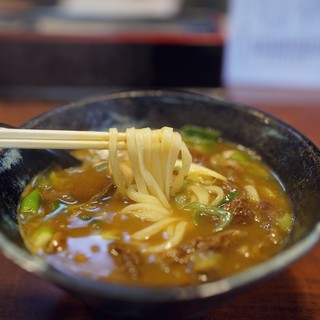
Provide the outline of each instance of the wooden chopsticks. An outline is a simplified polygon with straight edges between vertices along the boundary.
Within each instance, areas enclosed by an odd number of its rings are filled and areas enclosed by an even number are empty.
[[[0,128],[0,147],[5,148],[36,149],[86,149],[90,148],[97,149],[108,149],[109,145],[109,132],[91,131],[54,130],[30,129],[22,129]],[[117,149],[126,149],[126,133],[118,133],[117,144]]]

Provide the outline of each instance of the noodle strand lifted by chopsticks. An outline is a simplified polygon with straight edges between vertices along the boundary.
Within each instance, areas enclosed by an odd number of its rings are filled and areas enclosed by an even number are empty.
[[[121,214],[129,214],[146,221],[150,221],[151,225],[146,227],[132,235],[132,239],[139,242],[146,252],[159,252],[179,244],[187,228],[187,222],[181,219],[170,216],[170,198],[176,194],[183,186],[186,178],[192,168],[192,158],[190,153],[179,133],[168,127],[164,127],[156,131],[149,128],[138,129],[132,128],[126,129],[126,151],[121,150],[121,152],[127,152],[127,157],[119,157],[117,146],[118,130],[113,128],[109,130],[109,163],[112,174],[119,193],[127,197],[134,202],[121,210]],[[220,201],[223,191],[216,188],[206,188],[195,185],[192,190],[198,200],[207,204],[211,201]],[[173,234],[162,243],[152,246],[141,242],[151,237],[157,233],[165,231],[169,227]],[[194,164],[193,170],[216,179],[224,179],[226,178],[213,171]]]
[[[111,128],[109,131],[110,135],[109,142],[109,158],[110,166],[112,169],[112,171],[115,183],[120,193],[125,194],[126,190],[125,188],[123,175],[118,162],[117,153],[117,144],[118,132],[116,128]]]
[[[135,211],[141,218],[145,215],[145,219],[150,220],[150,210],[155,212],[155,217],[159,217],[159,213],[163,215],[169,211],[170,207],[169,201],[170,197],[182,187],[185,178],[189,171],[192,160],[191,156],[179,133],[174,132],[172,128],[165,127],[159,130],[152,130],[149,128],[138,129],[130,128],[126,130],[127,142],[127,151],[133,178],[133,182],[125,183],[131,180],[125,177],[129,172],[124,172],[119,164],[117,145],[116,143],[118,132],[115,128],[109,130],[110,139],[109,148],[109,161],[114,180],[119,192],[140,205],[129,205],[123,210],[126,212]],[[173,173],[178,159],[181,161],[181,168],[177,176]],[[143,212],[148,210],[148,217]]]

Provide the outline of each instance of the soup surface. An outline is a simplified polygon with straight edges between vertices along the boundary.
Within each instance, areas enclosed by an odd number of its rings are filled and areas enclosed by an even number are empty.
[[[227,180],[217,179],[211,176],[197,172],[188,175],[181,190],[170,198],[170,214],[163,220],[155,221],[121,211],[133,201],[118,193],[109,168],[108,151],[86,150],[72,152],[75,156],[82,160],[82,166],[65,169],[54,166],[35,177],[27,187],[22,195],[18,210],[18,217],[21,233],[26,245],[31,252],[45,259],[57,269],[95,280],[140,285],[153,286],[186,285],[217,280],[267,259],[278,252],[287,241],[294,219],[291,204],[280,182],[255,153],[241,146],[230,143],[217,136],[204,135],[200,132],[182,132],[185,141],[193,157],[193,162],[223,175]]]

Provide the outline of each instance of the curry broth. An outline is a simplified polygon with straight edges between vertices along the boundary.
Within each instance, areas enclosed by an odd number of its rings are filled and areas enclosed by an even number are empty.
[[[117,193],[108,169],[105,153],[91,150],[73,152],[83,162],[83,166],[63,170],[57,166],[36,176],[23,193],[18,216],[21,233],[28,249],[46,260],[60,270],[101,281],[160,286],[177,285],[185,285],[216,280],[263,261],[278,252],[287,241],[293,222],[293,214],[290,201],[279,181],[254,153],[240,146],[221,140],[209,149],[189,146],[194,162],[215,170],[228,178],[228,182],[214,181],[227,192],[237,190],[237,196],[221,207],[233,214],[233,220],[221,231],[214,231],[219,222],[219,217],[201,214],[196,222],[194,211],[182,209],[177,203],[177,199],[171,199],[172,215],[188,221],[187,230],[181,244],[176,248],[168,248],[167,252],[155,253],[144,253],[144,245],[150,242],[155,245],[167,238],[165,231],[137,245],[131,238],[131,234],[151,224],[135,217],[118,213],[131,201]],[[34,212],[23,211],[23,200],[35,190],[39,193],[39,208]],[[250,190],[245,186],[254,186],[253,195],[249,196]],[[189,195],[182,190],[181,193],[185,200]],[[260,196],[258,200],[254,198],[255,191]]]

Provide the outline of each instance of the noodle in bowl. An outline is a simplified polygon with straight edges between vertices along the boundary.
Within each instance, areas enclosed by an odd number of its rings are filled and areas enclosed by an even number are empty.
[[[257,153],[282,183],[292,203],[295,220],[289,240],[281,251],[265,261],[231,275],[203,283],[176,284],[172,286],[137,286],[130,284],[111,282],[98,282],[70,273],[61,272],[43,260],[31,255],[13,229],[18,230],[15,220],[18,198],[11,207],[5,208],[6,219],[1,221],[1,243],[5,254],[21,266],[39,275],[76,294],[91,304],[99,307],[112,314],[137,317],[151,315],[160,318],[171,316],[182,317],[197,316],[209,311],[234,292],[276,273],[304,254],[317,242],[319,235],[317,228],[319,221],[319,200],[315,195],[319,188],[319,151],[311,142],[291,128],[279,121],[257,110],[220,101],[205,96],[179,91],[154,91],[122,91],[60,107],[27,123],[25,127],[32,128],[98,130],[111,130],[109,157],[111,172],[119,193],[129,199],[128,205],[122,208],[124,214],[148,221],[148,226],[141,226],[131,234],[131,238],[138,243],[164,230],[176,230],[170,244],[178,248],[187,228],[186,219],[170,215],[172,204],[168,199],[177,195],[181,189],[188,174],[194,170],[194,175],[203,177],[191,163],[188,151],[176,130],[187,124],[202,127],[208,127],[218,130],[224,139],[244,146]],[[188,187],[188,195],[192,194],[193,200],[205,199],[208,195],[216,200],[216,206],[227,193],[221,187],[224,183],[222,179],[214,186],[199,187],[199,183]],[[160,128],[155,135],[154,130],[143,129],[143,134],[138,130],[130,129],[126,132],[129,141],[127,153],[122,159],[123,150],[117,150],[117,133],[131,127],[141,128]],[[165,144],[153,155],[135,152],[138,143],[143,147],[156,142]],[[254,202],[261,196],[261,192],[248,183],[242,191]],[[158,241],[157,245],[145,246],[145,250],[152,254],[164,251],[167,243]],[[33,163],[18,156],[15,175],[22,175],[22,168]],[[15,184],[16,193],[20,195],[23,189],[33,178],[34,174],[19,185]],[[167,163],[161,170],[153,165],[152,157],[159,160],[163,156],[166,160],[158,163]],[[11,218],[10,227],[13,231],[8,233],[8,222]],[[230,153],[223,151],[225,157],[230,158]],[[290,174],[292,170],[298,174],[294,177]],[[309,151],[308,156],[304,151],[307,147]],[[130,157],[131,168],[127,164]],[[160,150],[167,150],[171,149],[161,154]],[[222,222],[214,220],[215,225]],[[142,171],[136,168],[144,166]],[[215,166],[219,161],[215,158]],[[2,157],[8,156],[5,152]]]

